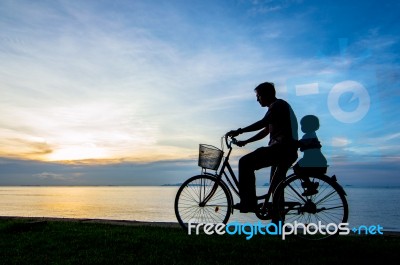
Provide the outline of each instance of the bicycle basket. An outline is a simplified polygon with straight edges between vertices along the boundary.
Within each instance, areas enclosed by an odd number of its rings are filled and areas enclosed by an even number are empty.
[[[199,147],[199,154],[198,165],[203,168],[214,170],[217,170],[220,164],[223,155],[223,151],[213,146],[204,144],[200,144]]]

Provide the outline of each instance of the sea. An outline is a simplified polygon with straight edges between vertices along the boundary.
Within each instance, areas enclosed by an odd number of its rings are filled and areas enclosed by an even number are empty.
[[[179,186],[84,186],[80,187],[74,186],[63,187],[25,186],[0,186],[0,216],[45,217],[94,219],[125,220],[130,220],[150,222],[177,222],[174,211],[174,200]],[[383,227],[383,231],[391,231],[400,232],[400,187],[365,187],[349,186],[345,188],[349,205],[349,227],[379,225]],[[249,222],[258,222],[257,217],[251,213],[244,214],[235,211],[228,221]],[[260,187],[256,190],[260,194],[265,191],[267,187]]]

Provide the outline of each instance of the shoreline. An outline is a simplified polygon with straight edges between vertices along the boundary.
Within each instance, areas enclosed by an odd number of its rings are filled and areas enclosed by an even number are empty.
[[[0,216],[0,220],[22,220],[34,222],[44,222],[48,221],[53,222],[72,222],[81,223],[104,224],[112,225],[133,226],[148,226],[152,227],[173,228],[177,228],[182,229],[178,222],[159,222],[155,221],[153,222],[149,221],[127,220],[102,219],[80,218],[73,218],[51,217],[35,217],[13,216]],[[375,236],[400,237],[400,231],[383,231],[383,235],[377,235]],[[366,235],[349,234],[349,236],[364,236]]]
[[[13,216],[0,216],[0,220],[21,220],[37,222],[42,222],[49,221],[54,222],[71,222],[84,223],[107,224],[115,225],[136,226],[151,226],[155,227],[176,228],[180,228],[179,223],[169,222],[152,222],[148,221],[126,220],[102,219],[80,218],[73,218],[51,217],[35,217]]]

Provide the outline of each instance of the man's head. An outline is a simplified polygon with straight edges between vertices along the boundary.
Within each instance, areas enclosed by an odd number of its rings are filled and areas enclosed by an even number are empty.
[[[267,106],[268,108],[276,99],[276,93],[275,88],[273,83],[268,82],[264,82],[257,86],[255,89],[257,100],[260,104],[263,107]]]

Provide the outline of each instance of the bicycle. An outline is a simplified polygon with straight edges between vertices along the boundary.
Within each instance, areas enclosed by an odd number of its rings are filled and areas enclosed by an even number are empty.
[[[348,218],[348,205],[345,191],[338,182],[335,175],[331,177],[325,175],[327,168],[308,168],[302,171],[293,166],[294,172],[278,183],[272,183],[278,168],[276,164],[271,170],[271,183],[267,193],[257,196],[258,206],[255,213],[260,220],[278,220],[285,224],[295,222],[305,224],[297,232],[297,236],[307,239],[324,239],[337,235],[339,231],[332,231],[328,224],[346,223]],[[234,210],[232,190],[240,198],[238,187],[238,180],[229,162],[233,144],[238,141],[234,138],[223,136],[228,151],[220,168],[223,157],[224,144],[222,143],[222,149],[209,145],[200,144],[198,165],[202,168],[201,174],[187,179],[180,187],[176,195],[174,207],[176,216],[179,223],[186,230],[189,222],[218,224],[222,223],[226,224]],[[312,195],[304,195],[306,183],[311,183],[318,187],[316,193]],[[311,227],[310,223],[326,226],[329,230],[320,230],[315,227]],[[211,169],[213,173],[206,171]],[[225,176],[226,183],[223,179]]]

